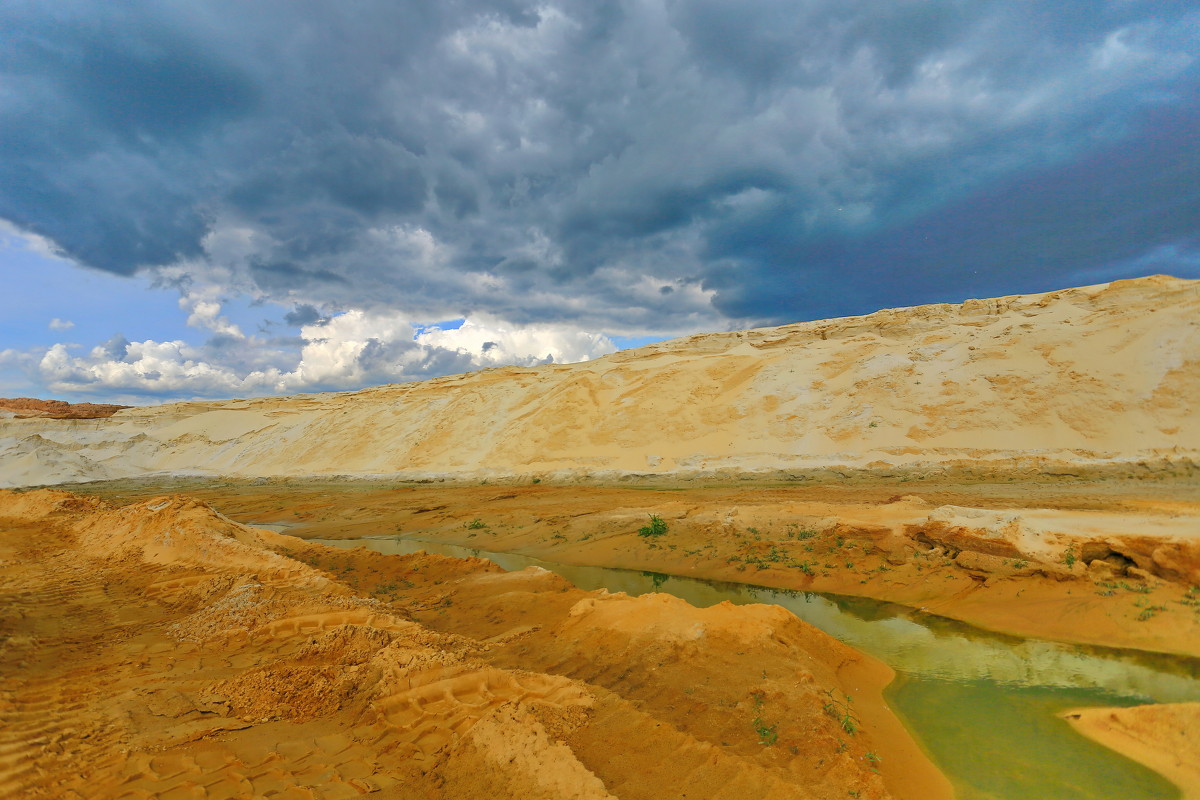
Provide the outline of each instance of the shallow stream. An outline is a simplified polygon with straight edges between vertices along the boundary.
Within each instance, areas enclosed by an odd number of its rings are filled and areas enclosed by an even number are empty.
[[[422,551],[451,556],[485,558],[510,571],[536,566],[555,572],[583,590],[604,589],[636,595],[657,591],[670,593],[702,608],[727,600],[735,604],[768,603],[780,605],[827,633],[888,663],[898,674],[884,696],[954,785],[960,800],[1144,800],[1179,797],[1179,792],[1158,775],[1076,734],[1056,713],[1074,707],[1200,700],[1200,660],[1042,641],[996,634],[896,605],[870,600],[781,590],[621,569],[558,564],[512,553],[499,553],[393,536],[350,540],[309,540],[338,547],[365,546],[380,553],[405,554]]]

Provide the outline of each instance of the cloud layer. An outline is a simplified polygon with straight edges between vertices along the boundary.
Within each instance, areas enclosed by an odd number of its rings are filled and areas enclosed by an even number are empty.
[[[337,386],[336,375],[372,379],[383,362],[406,364],[395,376],[533,357],[595,355],[598,330],[614,336],[693,331],[864,312],[880,307],[1034,290],[1152,270],[1200,276],[1200,15],[1191,3],[1168,0],[1033,4],[1022,0],[715,0],[364,2],[18,2],[0,8],[7,45],[0,58],[0,217],[53,243],[76,262],[115,273],[144,275],[177,288],[190,325],[212,332],[206,355],[216,359],[222,341],[261,348],[262,370],[221,357],[212,361],[171,342],[144,342],[119,361],[57,350],[45,354],[62,386],[91,380],[114,386],[136,374],[175,375],[180,386]],[[292,351],[253,337],[221,314],[221,297],[238,296],[285,307],[300,343]],[[433,320],[470,318],[462,329],[424,335],[403,326]],[[232,385],[195,364],[224,364]],[[279,352],[302,359],[281,367]]]
[[[458,329],[418,328],[394,316],[355,310],[302,327],[300,336],[289,340],[246,336],[238,331],[228,332],[229,323],[215,316],[213,327],[224,331],[199,347],[182,340],[130,342],[118,336],[83,353],[81,347],[60,343],[41,351],[0,350],[0,365],[7,363],[22,367],[55,394],[98,394],[124,400],[248,396],[334,390],[425,378],[502,365],[533,365],[584,361],[616,350],[606,336],[588,334],[562,326],[538,324],[517,329],[483,320],[466,320]]]

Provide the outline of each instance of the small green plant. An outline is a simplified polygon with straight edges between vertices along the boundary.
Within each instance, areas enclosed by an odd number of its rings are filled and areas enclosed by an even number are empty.
[[[1143,605],[1140,601],[1135,604],[1142,608],[1142,611],[1138,614],[1137,619],[1139,621],[1146,621],[1152,618],[1158,613],[1166,610],[1166,607],[1161,605]]]
[[[755,715],[753,721],[753,726],[758,738],[759,744],[765,746],[771,746],[775,744],[778,738],[777,725],[772,725],[768,726],[762,718],[762,713],[764,701],[762,694],[754,694],[754,705]]]
[[[471,530],[476,530],[485,529],[489,527],[487,523],[478,518],[477,518],[467,523],[464,523],[464,528]]]
[[[650,514],[650,523],[638,529],[638,536],[645,538],[658,537],[664,535],[668,532],[668,527],[665,521],[658,515]]]
[[[1062,557],[1062,561],[1069,569],[1073,567],[1077,560],[1077,556],[1072,548],[1068,548],[1064,553]]]
[[[852,698],[848,695],[844,695],[844,699],[838,699],[834,690],[826,690],[825,693],[828,699],[823,708],[826,714],[835,719],[844,732],[851,735],[855,734],[861,724],[851,708]]]

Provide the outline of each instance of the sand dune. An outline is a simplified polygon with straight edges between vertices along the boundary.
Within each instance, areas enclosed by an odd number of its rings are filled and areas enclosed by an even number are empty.
[[[24,486],[169,473],[255,477],[332,475],[473,478],[524,476],[602,478],[628,474],[683,474],[719,470],[762,472],[832,466],[890,471],[920,465],[966,465],[995,471],[1119,463],[1150,469],[1194,471],[1200,452],[1200,418],[1192,410],[1200,392],[1200,283],[1159,276],[1050,293],[881,311],[870,315],[732,333],[693,336],[577,364],[498,369],[349,393],[169,405],[120,411],[107,420],[0,419],[0,486]]]
[[[507,574],[484,561],[340,551],[237,525],[195,500],[167,496],[119,508],[59,491],[0,495],[0,796],[60,798],[350,798],[649,798],[671,796],[718,798],[948,798],[949,788],[886,708],[879,693],[892,671],[777,608],[764,606],[694,608],[670,596],[586,593],[539,569]],[[831,697],[842,701],[857,723],[853,732],[825,707]]]

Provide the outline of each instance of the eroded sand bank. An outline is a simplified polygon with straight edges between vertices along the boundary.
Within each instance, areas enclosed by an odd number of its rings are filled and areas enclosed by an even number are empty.
[[[239,525],[192,499],[164,496],[114,509],[94,498],[47,490],[0,494],[1,631],[0,788],[5,795],[38,797],[351,797],[378,790],[378,797],[650,798],[663,796],[809,798],[949,797],[948,787],[880,700],[891,670],[778,609],[766,606],[693,608],[675,598],[584,592],[539,569],[508,574],[483,561],[339,551]]]

